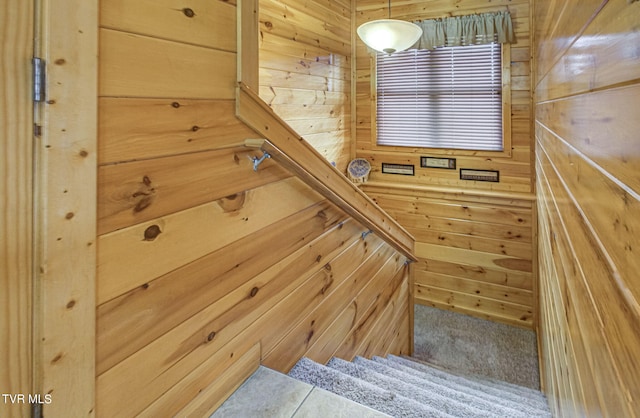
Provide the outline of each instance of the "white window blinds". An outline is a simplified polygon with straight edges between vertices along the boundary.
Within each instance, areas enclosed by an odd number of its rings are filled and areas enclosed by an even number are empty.
[[[434,50],[411,50],[387,55],[377,54],[377,144],[382,145],[416,147],[499,151],[503,150],[502,119],[502,87],[501,44],[488,44],[439,48]]]

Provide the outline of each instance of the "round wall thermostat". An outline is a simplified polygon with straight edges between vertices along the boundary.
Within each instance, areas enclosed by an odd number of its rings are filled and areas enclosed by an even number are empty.
[[[370,163],[366,159],[360,158],[356,158],[349,163],[347,171],[349,177],[352,182],[357,183],[363,183],[367,181],[371,167]]]

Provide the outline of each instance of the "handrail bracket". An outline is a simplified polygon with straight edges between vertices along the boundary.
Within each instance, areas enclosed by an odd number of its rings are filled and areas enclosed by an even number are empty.
[[[262,157],[260,157],[254,156],[252,160],[253,162],[253,169],[256,173],[257,172],[260,165],[265,160],[271,158],[271,156],[268,152],[264,151]]]

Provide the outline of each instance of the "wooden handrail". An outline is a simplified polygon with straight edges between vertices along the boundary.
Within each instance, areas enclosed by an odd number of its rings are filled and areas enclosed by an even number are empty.
[[[269,107],[256,93],[240,81],[237,89],[236,108],[236,116],[261,135],[264,139],[244,141],[246,146],[260,148],[315,190],[335,204],[346,213],[374,232],[410,260],[417,261],[414,251],[415,238],[400,225],[344,175],[332,165]]]

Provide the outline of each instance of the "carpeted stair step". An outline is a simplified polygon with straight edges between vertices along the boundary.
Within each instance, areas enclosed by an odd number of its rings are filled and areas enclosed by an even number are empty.
[[[433,387],[449,390],[452,395],[470,405],[475,405],[479,408],[495,413],[498,405],[506,409],[504,414],[521,415],[523,414],[528,417],[541,417],[550,416],[544,399],[525,397],[502,391],[492,387],[484,387],[479,383],[452,375],[433,373],[426,373],[380,357],[375,357],[371,360],[358,357],[354,361],[354,363],[366,366],[380,373],[425,389]]]
[[[385,359],[379,357],[369,360],[358,356],[352,363],[334,357],[325,367],[306,358],[301,359],[290,372],[290,376],[395,417],[401,417],[516,418],[543,417],[550,418],[551,414],[544,396],[541,392],[511,384],[484,380],[478,377],[471,378],[458,374],[454,374],[421,362],[417,362],[405,357],[390,356]]]
[[[443,385],[460,385],[465,386],[471,390],[483,393],[487,395],[510,401],[519,405],[525,405],[534,409],[548,414],[548,408],[546,399],[541,392],[528,388],[501,382],[460,375],[446,371],[422,362],[415,361],[409,358],[399,357],[390,355],[386,359],[381,357],[374,357],[373,361],[383,364],[389,367],[395,368],[408,373],[414,373],[426,380],[431,380]]]
[[[489,384],[504,390],[524,395],[540,393],[538,389],[516,384],[490,377],[479,375],[464,374],[459,372],[446,369],[422,360],[406,356],[401,356],[402,359],[415,363],[425,365],[428,367],[434,368],[456,375],[485,384]]]
[[[492,418],[498,416],[506,418],[526,418],[533,416],[532,411],[522,412],[512,406],[506,406],[502,403],[497,402],[493,404],[481,398],[467,393],[464,387],[454,389],[426,380],[415,378],[409,374],[397,372],[389,374],[375,367],[378,363],[372,362],[368,363],[363,359],[357,359],[354,363],[335,358],[326,365],[352,376],[367,381],[382,388],[431,406],[453,416],[463,418],[467,417]]]
[[[289,376],[329,391],[384,413],[397,417],[420,417],[451,418],[451,415],[388,390],[383,389],[370,383],[343,373],[335,369],[321,365],[307,358],[303,358],[289,371]]]
[[[459,379],[464,382],[475,382],[483,387],[491,387],[501,391],[511,393],[519,396],[528,397],[534,399],[539,398],[542,405],[546,405],[546,401],[541,392],[533,389],[493,379],[474,376],[462,375],[455,372],[447,371],[420,361],[415,360],[407,357],[400,357],[391,355],[386,358],[390,362],[397,363],[428,374],[441,376],[445,378],[455,379]]]

